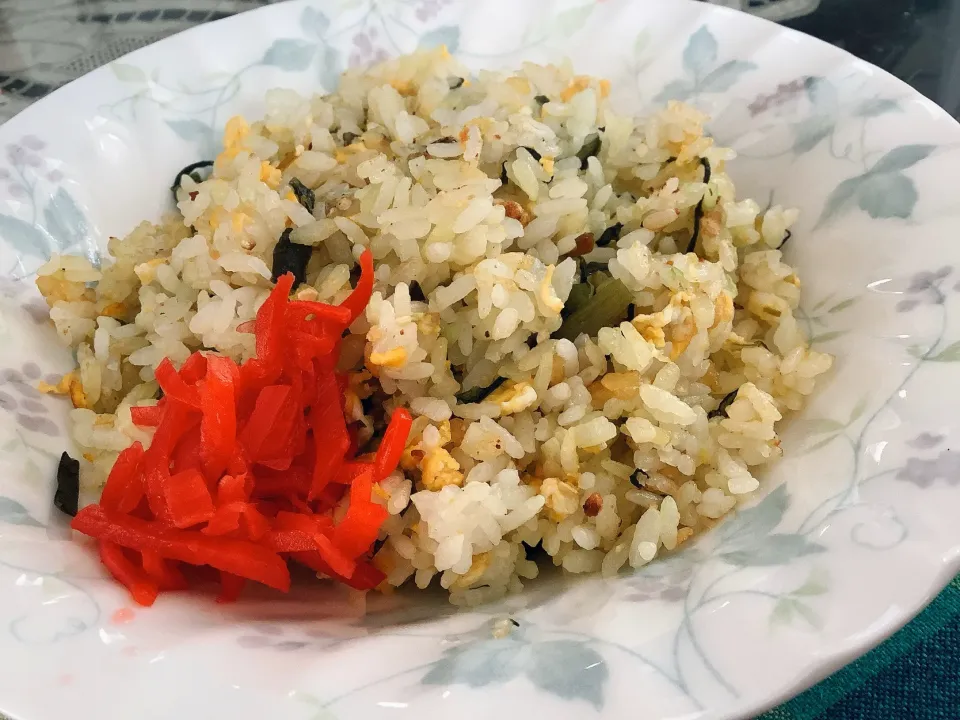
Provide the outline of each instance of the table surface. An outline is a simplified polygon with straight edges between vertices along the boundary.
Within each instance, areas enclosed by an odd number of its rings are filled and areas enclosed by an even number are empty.
[[[272,0],[0,0],[0,123],[63,84],[126,53],[187,28],[268,4]],[[764,715],[762,720],[889,720],[903,718],[938,720],[960,719],[960,680],[956,671],[960,660],[960,579],[954,581],[923,613],[879,648],[796,698]],[[960,0],[711,0],[719,4],[740,7],[828,41],[898,76],[960,119]]]

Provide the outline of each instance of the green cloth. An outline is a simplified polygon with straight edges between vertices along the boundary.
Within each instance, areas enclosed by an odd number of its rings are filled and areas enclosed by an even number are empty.
[[[960,577],[958,577],[916,618],[887,641],[866,655],[785,704],[761,716],[762,720],[960,720]]]

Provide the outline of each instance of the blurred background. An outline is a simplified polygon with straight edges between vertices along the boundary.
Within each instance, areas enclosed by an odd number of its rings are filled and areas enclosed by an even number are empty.
[[[0,122],[55,88],[119,56],[183,29],[267,4],[272,0],[0,0]],[[709,0],[718,4],[734,7],[808,33],[841,47],[897,76],[936,101],[956,117],[960,116],[960,0]],[[673,0],[636,0],[645,2]],[[418,0],[427,3],[441,0]]]

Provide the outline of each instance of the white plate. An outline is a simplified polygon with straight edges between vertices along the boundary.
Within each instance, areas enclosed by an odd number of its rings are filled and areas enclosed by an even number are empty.
[[[220,717],[246,719],[553,717],[731,718],[752,714],[815,682],[893,632],[922,607],[958,571],[960,456],[955,398],[960,345],[960,247],[956,242],[959,127],[944,112],[889,75],[820,42],[745,15],[693,2],[509,2],[344,0],[285,3],[195,29],[135,53],[60,90],[0,128],[5,153],[0,165],[0,408],[0,710],[22,720],[111,720]],[[66,370],[71,362],[44,321],[45,309],[26,278],[53,249],[90,252],[167,206],[174,171],[212,154],[220,127],[236,111],[258,115],[264,90],[276,85],[314,92],[346,64],[442,42],[477,69],[571,57],[579,71],[611,78],[620,107],[640,108],[679,96],[713,113],[712,133],[742,154],[730,169],[744,195],[801,208],[804,214],[786,253],[805,281],[803,315],[817,345],[839,356],[832,378],[785,435],[786,458],[768,478],[772,493],[685,551],[618,580],[541,583],[505,605],[458,613],[433,600],[364,599],[338,588],[305,587],[288,598],[265,594],[225,608],[204,597],[165,596],[150,610],[130,610],[126,593],[104,577],[96,559],[69,537],[51,503],[55,458],[64,448],[65,405],[32,389],[38,378]],[[491,625],[508,614],[520,624],[508,639],[493,640]]]

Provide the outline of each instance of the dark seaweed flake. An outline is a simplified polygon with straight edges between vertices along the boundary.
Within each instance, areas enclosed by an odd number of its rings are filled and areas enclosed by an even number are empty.
[[[306,280],[306,270],[313,250],[312,246],[293,243],[290,239],[292,228],[287,228],[283,232],[273,252],[272,282],[276,283],[279,277],[291,271],[295,277],[293,289],[295,289]]]
[[[544,95],[538,95],[533,99],[537,104],[541,106],[549,102],[549,97]]]
[[[601,142],[599,134],[594,133],[587,137],[581,149],[577,152],[576,157],[581,161],[581,169],[586,169],[588,165],[588,157],[597,156],[601,148]]]
[[[506,379],[502,377],[498,377],[489,385],[485,387],[476,387],[458,394],[456,396],[457,401],[462,404],[468,404],[480,402],[504,383]]]
[[[67,515],[75,516],[79,508],[79,461],[74,459],[65,452],[63,452],[60,459],[57,472],[57,486],[54,498],[54,505]]]
[[[174,203],[178,203],[178,192],[181,186],[184,177],[189,176],[197,183],[202,182],[202,177],[197,171],[205,168],[212,167],[215,162],[203,160],[193,163],[183,168],[176,174],[174,182],[171,187]]]
[[[701,200],[696,206],[694,212],[694,225],[691,239],[686,249],[686,253],[694,253],[699,238],[700,228],[703,212],[703,197]],[[703,181],[705,184],[710,182],[712,171],[709,161],[705,158],[701,158],[701,162],[704,168],[704,176]]]
[[[787,230],[785,235],[779,246],[775,249],[782,249],[791,238],[792,236],[792,231]]]
[[[609,245],[614,241],[619,239],[623,228],[623,224],[619,222],[605,229],[598,239],[597,239],[595,244],[600,247],[605,247]]]
[[[298,202],[312,215],[315,207],[315,194],[313,190],[309,188],[296,178],[292,178],[289,184],[296,197]]]
[[[461,77],[455,77],[449,80],[449,90],[455,90],[461,87],[465,83],[465,78]]]
[[[714,410],[708,413],[708,418],[724,417],[724,418],[728,417],[727,412],[730,405],[735,401],[739,388],[738,388],[727,395],[723,398],[719,406]]]
[[[643,487],[643,483],[640,478],[649,479],[649,476],[647,472],[643,470],[638,468],[630,477],[630,483],[639,489]]]

